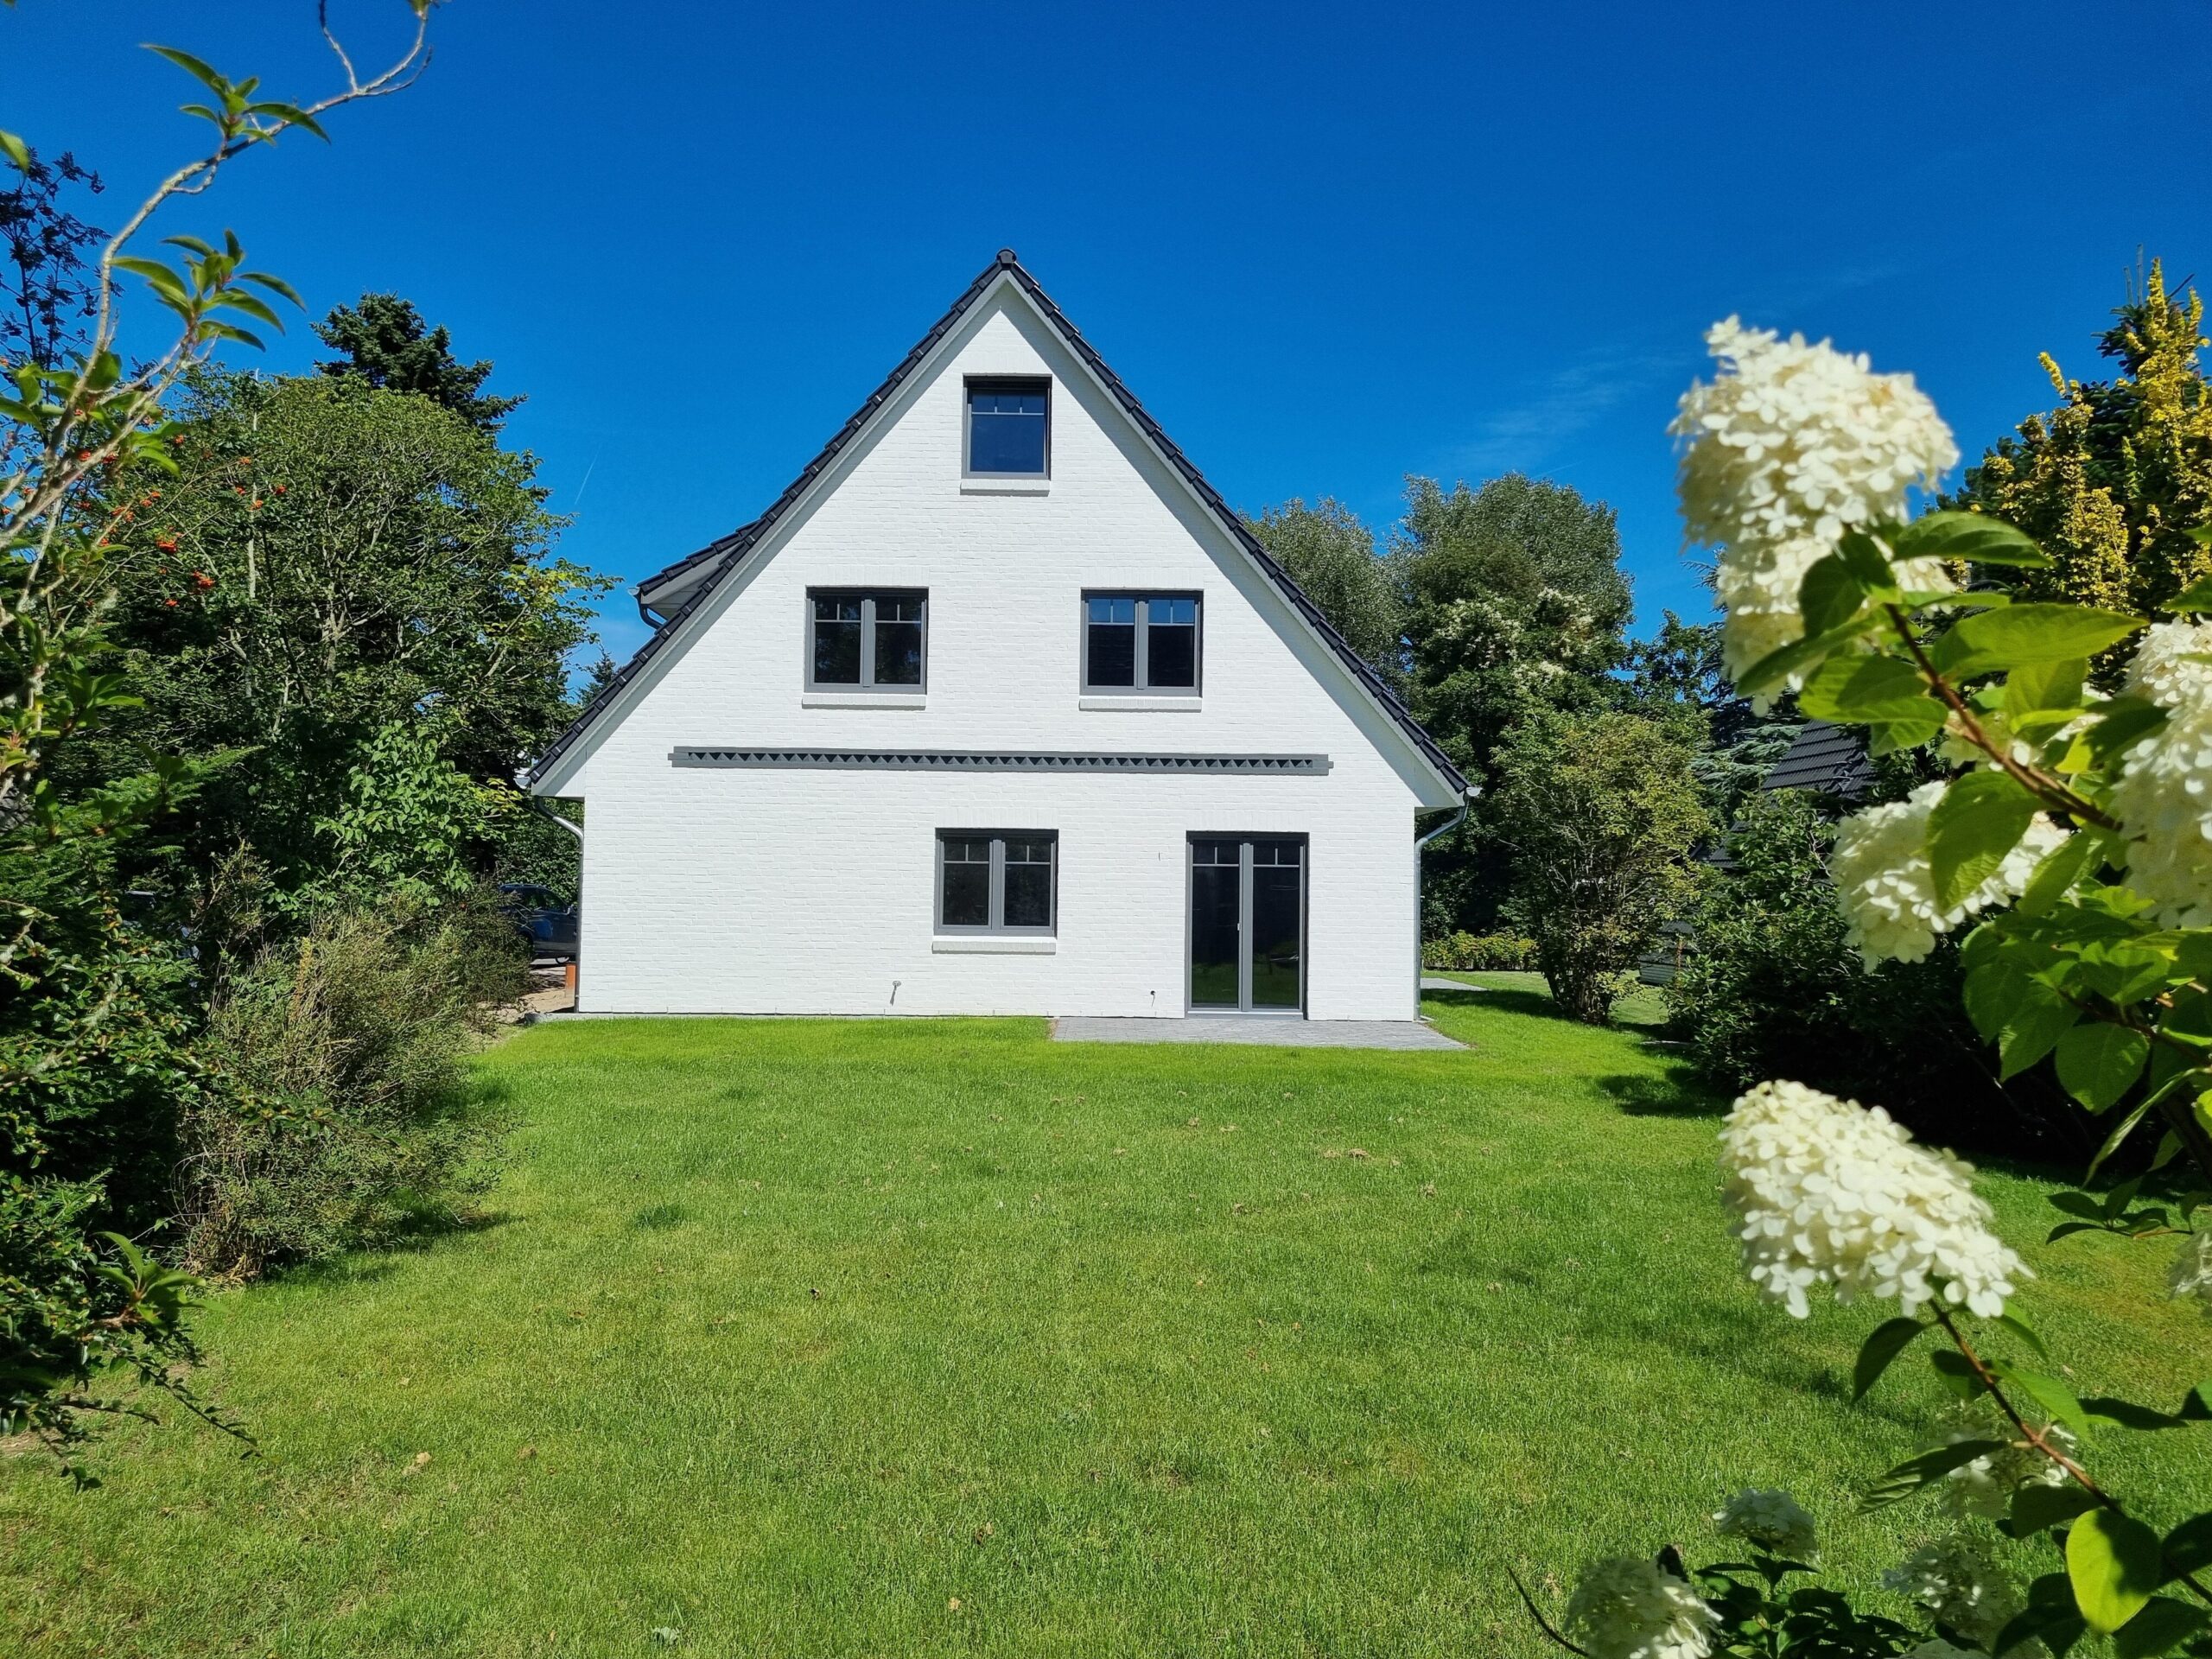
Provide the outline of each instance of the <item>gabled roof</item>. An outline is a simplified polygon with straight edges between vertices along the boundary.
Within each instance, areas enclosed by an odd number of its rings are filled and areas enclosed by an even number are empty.
[[[655,594],[682,585],[683,599],[639,651],[536,761],[527,776],[533,785],[593,728],[627,687],[776,526],[894,396],[913,372],[1004,274],[1016,282],[1069,348],[1078,356],[1166,462],[1177,471],[1232,539],[1317,632],[1364,690],[1408,737],[1424,758],[1456,791],[1465,792],[1468,781],[1370,665],[1364,661],[1265,548],[1008,250],[1003,248],[790,485],[759,518],[640,582],[636,590],[641,607],[651,606]],[[708,573],[683,585],[678,580],[702,567]]]

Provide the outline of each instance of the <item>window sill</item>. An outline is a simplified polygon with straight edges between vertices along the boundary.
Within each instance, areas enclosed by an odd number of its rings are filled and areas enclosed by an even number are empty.
[[[874,690],[838,691],[814,690],[802,693],[801,707],[876,709],[921,709],[926,706],[926,693]]]
[[[933,935],[931,950],[938,954],[1054,954],[1057,948],[1057,938],[1047,936],[1002,935]]]
[[[1050,492],[1050,480],[1046,478],[1033,478],[1010,475],[1001,477],[979,476],[962,478],[958,486],[962,494],[1044,495]]]
[[[1089,695],[1079,697],[1078,707],[1081,710],[1135,712],[1200,712],[1203,700],[1198,696]]]

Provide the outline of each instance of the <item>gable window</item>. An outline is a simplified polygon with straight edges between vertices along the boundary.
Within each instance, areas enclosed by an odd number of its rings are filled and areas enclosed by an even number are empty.
[[[1042,379],[976,378],[967,381],[966,473],[971,476],[1046,477],[1049,468],[1049,382]]]
[[[809,589],[808,684],[810,688],[923,688],[925,670],[926,594],[917,590],[864,591]]]
[[[1199,595],[1086,593],[1083,597],[1084,626],[1083,688],[1085,692],[1130,691],[1197,694],[1199,688]]]
[[[1050,934],[1055,926],[1057,834],[1047,830],[939,830],[937,923],[938,931]]]

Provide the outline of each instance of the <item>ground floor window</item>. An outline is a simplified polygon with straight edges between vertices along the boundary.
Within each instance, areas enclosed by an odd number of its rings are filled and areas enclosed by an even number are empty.
[[[940,931],[1050,934],[1056,925],[1057,834],[1052,830],[939,830],[938,836],[938,926]]]

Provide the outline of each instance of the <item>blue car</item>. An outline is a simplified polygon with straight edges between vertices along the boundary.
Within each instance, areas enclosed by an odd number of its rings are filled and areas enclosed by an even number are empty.
[[[576,959],[580,937],[580,907],[575,905],[562,906],[553,891],[534,884],[512,883],[499,886],[503,910],[531,942],[533,957]]]

